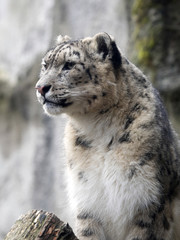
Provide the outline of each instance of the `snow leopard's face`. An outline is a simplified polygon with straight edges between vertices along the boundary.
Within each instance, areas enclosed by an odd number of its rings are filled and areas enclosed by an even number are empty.
[[[116,94],[116,77],[118,73],[118,70],[121,64],[121,56],[114,41],[105,33],[100,33],[91,38],[87,38],[77,41],[70,40],[67,36],[58,38],[58,44],[53,48],[48,51],[42,61],[42,66],[40,78],[36,85],[38,101],[43,105],[44,111],[50,115],[56,115],[61,113],[74,114],[78,114],[92,112],[99,112],[114,102],[113,98]]]

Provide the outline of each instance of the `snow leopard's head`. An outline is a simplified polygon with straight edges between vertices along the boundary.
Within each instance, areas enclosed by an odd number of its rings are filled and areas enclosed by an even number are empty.
[[[121,63],[121,55],[114,40],[106,33],[100,33],[92,37],[73,41],[67,36],[63,37],[59,36],[57,40],[57,45],[48,51],[42,61],[42,67],[39,80],[36,85],[37,93],[37,98],[42,105],[46,113],[50,115],[56,115],[61,113],[74,114],[85,114],[89,112],[105,111],[107,107],[114,103],[116,94],[116,79]]]

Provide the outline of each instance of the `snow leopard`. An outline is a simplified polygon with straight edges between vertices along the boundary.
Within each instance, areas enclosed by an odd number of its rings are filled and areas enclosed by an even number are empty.
[[[42,67],[39,79],[36,85],[37,97],[45,112],[51,116],[58,116],[63,113],[67,114],[68,120],[65,130],[64,141],[66,153],[66,172],[68,196],[72,214],[75,220],[75,232],[79,240],[180,240],[180,155],[178,138],[169,121],[167,112],[162,101],[159,93],[144,74],[123,54],[113,37],[106,33],[99,33],[94,36],[73,41],[69,36],[58,36],[56,45],[47,52],[42,61]]]

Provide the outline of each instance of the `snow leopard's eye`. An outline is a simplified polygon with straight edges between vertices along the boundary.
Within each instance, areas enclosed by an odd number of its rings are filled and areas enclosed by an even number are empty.
[[[74,66],[76,63],[74,62],[67,62],[63,65],[65,66],[61,69],[64,70],[71,70]]]
[[[41,62],[42,67],[46,70],[48,67],[48,66],[47,62],[43,59],[42,64]]]

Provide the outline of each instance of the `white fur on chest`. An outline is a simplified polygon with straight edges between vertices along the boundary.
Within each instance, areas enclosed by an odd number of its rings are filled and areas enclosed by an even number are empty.
[[[114,237],[119,236],[125,236],[129,221],[130,221],[139,207],[146,207],[146,206],[150,200],[156,201],[158,187],[149,181],[149,179],[144,177],[144,172],[139,171],[139,176],[134,179],[129,179],[127,173],[117,159],[117,155],[113,155],[113,152],[103,154],[103,152],[91,154],[85,152],[80,157],[78,153],[74,153],[74,158],[79,157],[81,160],[75,159],[78,163],[74,167],[74,169],[69,170],[67,179],[68,181],[68,191],[71,205],[76,215],[80,211],[85,211],[93,214],[103,223],[108,235],[114,234]],[[88,164],[85,164],[87,160]]]

